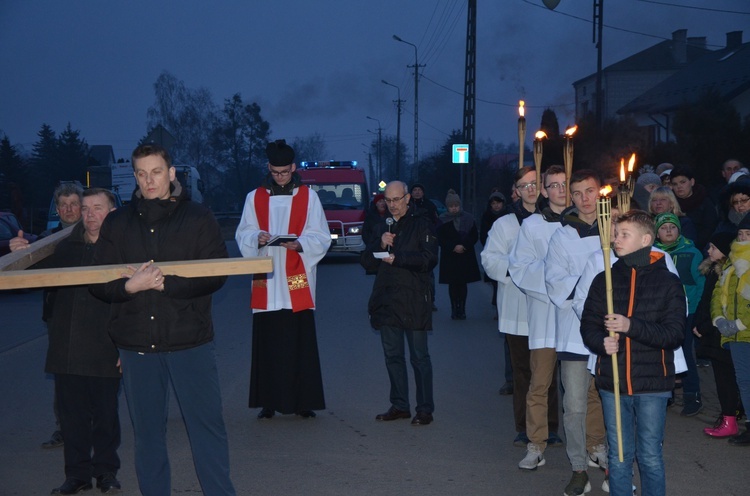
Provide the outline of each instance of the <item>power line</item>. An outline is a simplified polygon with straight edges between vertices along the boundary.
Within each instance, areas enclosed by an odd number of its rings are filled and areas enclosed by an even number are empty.
[[[665,6],[672,7],[705,11],[721,13],[744,15],[750,15],[750,12],[736,11],[722,9],[703,7],[693,6],[681,4],[677,4],[652,0],[636,0],[644,3],[648,3]]]

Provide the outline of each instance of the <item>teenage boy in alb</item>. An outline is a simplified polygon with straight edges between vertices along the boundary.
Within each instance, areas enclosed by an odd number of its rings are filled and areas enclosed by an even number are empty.
[[[517,435],[514,441],[515,445],[524,447],[529,443],[526,431],[526,397],[531,376],[529,352],[528,324],[526,295],[513,283],[508,272],[510,264],[510,254],[514,247],[522,224],[535,211],[538,194],[536,187],[536,173],[533,167],[526,166],[518,170],[515,179],[513,192],[520,198],[511,205],[511,213],[496,220],[492,226],[484,249],[481,254],[482,264],[488,276],[498,282],[497,301],[499,332],[504,333],[509,346],[513,376],[513,399],[514,419]],[[548,418],[548,430],[555,432],[558,426],[558,408],[556,388],[550,394],[550,412]]]
[[[545,172],[542,193],[544,199],[538,199],[538,212],[526,219],[521,227],[516,245],[511,253],[509,271],[513,282],[527,295],[531,378],[526,403],[526,424],[528,440],[527,453],[518,465],[522,470],[534,470],[545,463],[543,454],[548,444],[562,444],[557,434],[548,429],[548,407],[551,403],[550,396],[557,393],[557,362],[555,336],[555,311],[547,293],[544,262],[552,234],[561,226],[561,215],[566,205],[566,176],[562,167],[553,165]]]
[[[580,332],[580,322],[572,307],[573,295],[588,258],[601,249],[597,219],[597,199],[601,183],[596,173],[590,170],[580,170],[571,175],[569,187],[573,205],[562,213],[562,226],[552,235],[545,261],[545,277],[548,294],[556,309],[556,345],[557,357],[560,361],[560,376],[564,391],[563,402],[563,424],[566,436],[566,449],[573,473],[571,479],[564,492],[564,496],[583,495],[591,489],[587,473],[587,465],[596,466],[606,469],[607,465],[606,435],[600,398],[587,364],[591,352],[584,346]]]

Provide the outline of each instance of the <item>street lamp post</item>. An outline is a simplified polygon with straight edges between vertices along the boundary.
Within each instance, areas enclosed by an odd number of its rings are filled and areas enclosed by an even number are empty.
[[[375,118],[369,117],[371,116],[366,116],[367,119],[376,121],[378,124],[377,132],[378,138],[377,152],[378,170],[378,181],[382,180],[382,158],[381,154],[382,134],[382,128],[379,120]]]
[[[419,72],[419,68],[425,65],[420,66],[418,62],[418,55],[417,46],[409,42],[402,39],[398,35],[393,35],[394,40],[410,45],[414,48],[415,54],[415,64],[412,66],[410,65],[406,67],[413,67],[414,69],[415,82],[414,86],[415,90],[414,105],[414,167],[418,167],[418,94]]]
[[[401,180],[400,161],[400,125],[401,105],[403,101],[400,97],[400,88],[396,85],[390,83],[384,80],[381,80],[382,83],[396,88],[398,93],[397,106],[397,126],[396,157],[396,161],[397,177]]]

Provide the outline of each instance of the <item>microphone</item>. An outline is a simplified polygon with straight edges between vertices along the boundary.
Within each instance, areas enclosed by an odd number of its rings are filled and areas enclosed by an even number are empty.
[[[391,230],[391,227],[394,223],[394,219],[392,217],[388,217],[385,221],[388,227],[388,231],[390,234]],[[388,245],[387,250],[390,254],[391,250],[391,246],[389,246]]]

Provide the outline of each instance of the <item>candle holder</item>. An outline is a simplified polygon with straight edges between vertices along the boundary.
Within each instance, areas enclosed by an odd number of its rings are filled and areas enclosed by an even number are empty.
[[[542,140],[548,137],[542,130],[536,132],[535,137],[533,144],[533,151],[536,173],[536,186],[537,192],[540,192],[541,182],[541,169],[543,153],[543,144]]]
[[[566,129],[564,137],[565,135],[564,155],[563,155],[566,178],[566,184],[569,185],[572,172],[574,151],[573,135],[577,129],[577,125]],[[571,198],[570,195],[566,195],[566,207],[570,206],[571,202]]]
[[[600,196],[597,200],[597,218],[601,247],[603,252],[605,280],[605,287],[607,310],[608,314],[614,314],[613,301],[613,290],[610,251],[611,253],[611,236],[612,214],[611,200],[608,195],[613,190],[609,185],[600,190]],[[618,452],[619,461],[623,462],[622,429],[620,403],[618,353],[611,354],[612,361],[614,400],[616,411],[616,420]],[[610,330],[609,337],[616,337],[616,333]]]
[[[525,103],[523,100],[519,100],[519,107],[518,129],[519,149],[519,169],[523,168],[524,164],[524,151],[526,131],[526,126],[525,111],[524,107]]]

